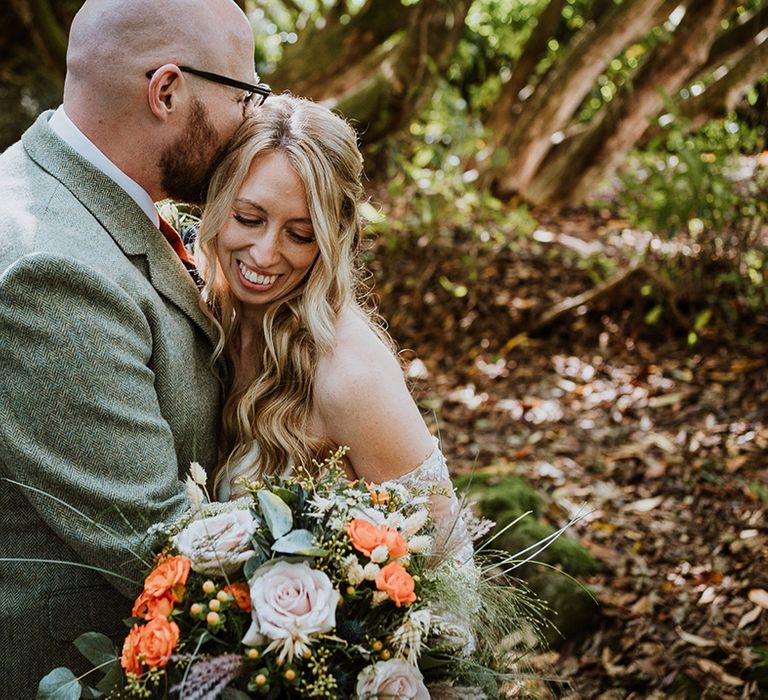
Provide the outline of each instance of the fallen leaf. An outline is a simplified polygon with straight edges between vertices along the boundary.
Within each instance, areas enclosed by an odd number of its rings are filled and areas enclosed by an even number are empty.
[[[653,510],[663,502],[664,498],[663,496],[651,497],[653,498],[642,499],[625,505],[623,509],[629,511],[641,513],[649,512]]]
[[[757,605],[749,612],[743,614],[737,626],[737,629],[742,629],[758,619],[763,609],[761,606]]]
[[[680,637],[684,641],[695,646],[704,648],[717,646],[716,642],[712,640],[706,639],[697,635],[686,632],[682,628],[678,626],[675,631]]]
[[[745,454],[741,454],[734,457],[728,458],[725,463],[727,472],[733,473],[739,470],[749,460],[749,455]]]
[[[768,591],[761,589],[751,589],[748,595],[749,600],[753,603],[761,607],[761,608],[768,609]]]
[[[708,659],[698,659],[697,664],[702,671],[716,675],[721,682],[729,685],[738,686],[744,685],[744,681],[727,673],[720,665]]]
[[[678,392],[652,397],[648,400],[648,406],[654,408],[655,408],[677,404],[684,400],[689,395],[684,392]]]

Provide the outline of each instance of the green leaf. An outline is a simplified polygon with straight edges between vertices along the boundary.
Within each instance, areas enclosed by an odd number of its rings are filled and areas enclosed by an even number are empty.
[[[275,486],[270,490],[278,496],[290,507],[295,508],[298,502],[298,497],[294,492],[282,487]]]
[[[104,695],[113,689],[122,687],[123,677],[119,661],[117,659],[114,664],[108,667],[106,674],[96,686],[96,689]]]
[[[277,540],[272,546],[272,551],[289,554],[297,554],[305,556],[323,556],[327,554],[327,550],[318,547],[314,544],[312,533],[307,530],[300,529],[291,532]]]
[[[246,580],[249,580],[255,571],[261,567],[266,560],[266,558],[260,550],[257,550],[255,554],[246,561],[244,566],[243,573]]]
[[[292,512],[288,505],[277,495],[265,489],[261,489],[257,493],[258,498],[264,518],[272,535],[276,540],[289,532],[293,526],[293,517]]]
[[[96,632],[88,632],[79,636],[74,642],[75,645],[82,655],[95,666],[99,666],[113,660],[117,660],[117,655],[116,650],[111,640],[104,635]]]
[[[79,700],[81,696],[81,687],[79,682],[73,673],[68,668],[60,667],[55,669],[45,676],[39,683],[36,700]]]
[[[656,324],[659,320],[663,312],[663,306],[657,305],[647,313],[645,317],[645,323],[648,325],[652,325]]]
[[[711,319],[712,315],[712,309],[706,309],[697,315],[694,324],[694,331],[697,332],[701,331],[708,324]]]

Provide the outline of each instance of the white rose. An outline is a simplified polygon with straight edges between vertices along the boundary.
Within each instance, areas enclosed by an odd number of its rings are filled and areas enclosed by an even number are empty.
[[[363,569],[363,574],[365,579],[371,581],[375,580],[379,575],[380,571],[380,567],[376,564],[371,562],[365,565]]]
[[[265,651],[280,649],[278,662],[291,661],[295,655],[300,656],[310,649],[311,636],[332,631],[335,626],[335,613],[340,597],[327,575],[323,572],[312,568],[305,562],[295,564],[280,561],[264,565],[255,572],[249,581],[252,606],[252,624],[242,641],[247,647],[262,644],[264,637],[271,642]]]
[[[417,668],[400,659],[392,659],[387,661],[379,662],[362,670],[358,676],[356,688],[356,699],[361,700],[370,700],[374,698],[396,698],[400,700],[429,700],[430,696],[424,683],[422,674]]]
[[[251,539],[258,525],[250,511],[237,509],[225,512],[209,517],[199,519],[192,522],[173,538],[173,543],[180,553],[192,561],[192,569],[200,573],[212,575],[231,574],[237,571],[253,554]]]

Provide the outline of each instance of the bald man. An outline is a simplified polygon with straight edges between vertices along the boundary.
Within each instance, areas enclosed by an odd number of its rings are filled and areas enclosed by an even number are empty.
[[[40,678],[59,665],[81,672],[90,667],[71,644],[82,632],[103,631],[120,641],[147,561],[141,535],[149,524],[171,520],[186,507],[181,478],[194,460],[209,468],[216,464],[220,384],[210,362],[216,335],[200,306],[188,259],[176,233],[160,220],[153,203],[166,197],[201,202],[216,158],[244,118],[269,92],[255,84],[253,35],[246,17],[232,0],[86,0],[71,27],[63,105],[55,113],[46,113],[0,157],[0,474],[0,513],[0,686],[2,698],[34,698]]]

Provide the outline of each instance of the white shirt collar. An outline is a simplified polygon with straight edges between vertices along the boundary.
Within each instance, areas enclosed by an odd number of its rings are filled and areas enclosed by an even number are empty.
[[[159,228],[159,215],[149,194],[136,182],[124,173],[89,139],[78,128],[65,113],[63,106],[60,106],[48,121],[52,130],[64,141],[91,164],[110,178],[126,192],[148,216],[155,226]]]

